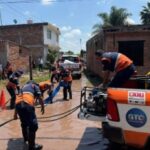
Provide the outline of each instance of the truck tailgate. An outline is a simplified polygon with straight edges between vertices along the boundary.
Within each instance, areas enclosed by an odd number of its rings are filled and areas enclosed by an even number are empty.
[[[108,91],[108,98],[110,98],[116,102],[117,104],[118,111],[120,120],[117,122],[108,120],[109,124],[112,126],[118,127],[122,129],[125,141],[127,144],[143,146],[146,142],[148,138],[150,135],[150,92],[149,90],[131,89],[111,88]]]

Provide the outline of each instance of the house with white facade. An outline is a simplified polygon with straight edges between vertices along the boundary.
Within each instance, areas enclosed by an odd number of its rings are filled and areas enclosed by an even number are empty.
[[[48,49],[59,51],[60,47],[59,46],[59,40],[60,32],[59,28],[47,22],[38,23],[34,23],[31,21],[26,24],[20,24],[8,25],[4,25],[0,26],[0,40],[8,40],[16,43],[22,46],[27,47],[30,51],[30,56],[31,54],[36,63],[37,62],[39,57],[42,57],[45,63],[47,57]]]

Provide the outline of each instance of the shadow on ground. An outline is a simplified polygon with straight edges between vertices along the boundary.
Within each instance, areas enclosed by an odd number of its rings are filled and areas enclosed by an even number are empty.
[[[107,139],[103,137],[102,132],[103,131],[99,128],[95,128],[89,127],[87,128],[86,128],[79,144],[76,150],[108,150],[109,144],[109,143]]]
[[[28,146],[24,143],[22,138],[15,138],[17,139],[13,138],[11,140],[10,138],[8,142],[7,149],[5,150],[27,150],[28,148]]]

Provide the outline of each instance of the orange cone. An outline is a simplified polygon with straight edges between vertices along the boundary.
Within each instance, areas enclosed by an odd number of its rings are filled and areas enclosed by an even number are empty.
[[[1,94],[0,105],[1,109],[5,109],[6,107],[6,103],[4,90],[2,90]]]

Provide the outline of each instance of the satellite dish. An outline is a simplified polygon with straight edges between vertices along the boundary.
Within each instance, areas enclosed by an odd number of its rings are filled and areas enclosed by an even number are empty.
[[[15,19],[12,21],[16,24],[17,24],[17,20]]]

